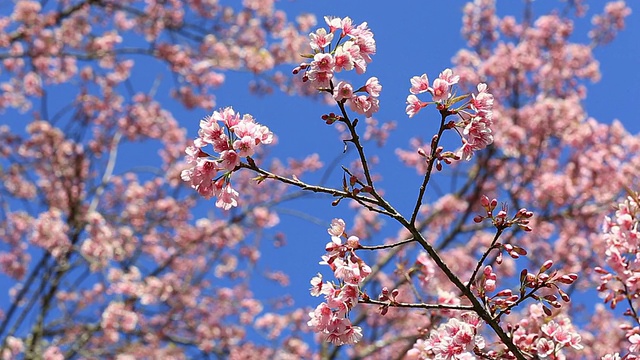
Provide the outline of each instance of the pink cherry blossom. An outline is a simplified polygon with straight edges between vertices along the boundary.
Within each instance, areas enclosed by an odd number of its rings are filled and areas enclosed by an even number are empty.
[[[452,70],[447,68],[442,72],[439,75],[439,79],[446,81],[449,86],[452,86],[458,83],[458,82],[461,76],[455,75],[454,76]]]
[[[311,280],[312,287],[310,291],[313,296],[325,295],[325,301],[318,306],[314,312],[308,313],[311,318],[307,324],[323,335],[325,341],[338,345],[347,344],[354,344],[360,341],[363,335],[360,327],[352,325],[348,317],[349,311],[355,307],[360,296],[360,289],[359,284],[373,271],[366,263],[355,254],[355,250],[360,247],[360,239],[355,236],[349,236],[344,244],[341,237],[344,236],[345,222],[341,219],[333,219],[327,231],[331,237],[331,241],[325,247],[327,254],[323,255],[321,264],[329,265],[333,272],[336,279],[342,280],[341,284],[337,285],[329,282],[324,282],[320,274]]]
[[[409,95],[407,98],[407,103],[406,112],[407,114],[410,118],[416,115],[423,107],[427,106],[427,103],[424,103],[419,100],[417,96],[413,95]]]
[[[308,34],[311,40],[310,44],[312,49],[316,51],[320,51],[329,45],[333,39],[333,33],[327,33],[324,28],[318,28],[315,33]]]
[[[238,192],[231,188],[230,184],[226,184],[220,191],[216,193],[218,199],[216,202],[216,206],[224,210],[228,210],[232,207],[238,206]]]
[[[330,16],[324,16],[324,19],[327,25],[329,25],[331,34],[332,33],[336,31],[334,30],[340,29],[342,26],[342,19],[338,17]]]
[[[312,71],[325,72],[333,72],[335,64],[335,59],[334,61],[333,55],[329,54],[317,53],[319,54],[315,54],[314,59],[311,63],[311,67]]]
[[[331,223],[331,225],[328,231],[329,234],[335,237],[341,237],[345,230],[345,225],[346,227],[344,220],[340,219],[333,219]]]
[[[358,95],[360,96],[354,94],[349,100],[348,102],[351,110],[357,113],[370,117],[379,110],[379,100],[371,95],[367,96],[363,95]]]
[[[412,86],[411,86],[410,90],[411,94],[417,94],[426,92],[430,90],[429,82],[428,78],[426,74],[422,74],[420,77],[416,76],[412,77],[410,80]]]
[[[353,70],[355,62],[351,52],[351,48],[355,46],[353,42],[349,41],[340,46],[336,49],[334,55],[334,71],[339,72],[343,70],[348,71]]]
[[[431,92],[433,96],[433,102],[443,102],[447,100],[451,95],[450,89],[451,85],[448,81],[440,78],[438,78],[433,81],[433,86]]]
[[[333,96],[336,101],[342,101],[346,99],[349,99],[353,97],[353,89],[352,85],[345,81],[340,81],[334,89],[334,94]]]
[[[195,163],[193,167],[182,170],[181,175],[182,180],[188,182],[202,196],[206,198],[217,197],[216,206],[227,210],[233,207],[237,206],[239,193],[230,186],[231,173],[237,170],[243,158],[253,156],[261,144],[271,144],[274,139],[272,132],[265,126],[258,124],[250,114],[242,115],[234,111],[231,106],[217,111],[200,121],[199,137],[194,141],[194,145],[186,148],[186,161],[190,164]],[[208,144],[212,144],[214,152],[219,152],[219,156],[211,156],[202,150]],[[224,174],[216,181],[220,171]]]
[[[372,77],[367,80],[365,87],[365,91],[370,94],[369,95],[373,97],[377,97],[379,96],[382,89],[382,85],[379,82],[377,77]]]

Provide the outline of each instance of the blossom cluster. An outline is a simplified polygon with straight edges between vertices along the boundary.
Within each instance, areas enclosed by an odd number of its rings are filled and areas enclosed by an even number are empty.
[[[640,272],[640,266],[638,262],[640,239],[639,222],[640,210],[638,195],[634,194],[618,205],[614,217],[606,217],[603,226],[603,238],[606,244],[606,262],[610,269],[609,270],[599,267],[594,268],[600,275],[600,284],[597,289],[603,294],[605,302],[610,304],[611,308],[615,308],[617,304],[622,302],[637,306],[637,299],[640,294],[640,286],[638,279]],[[621,326],[626,332],[626,336],[630,344],[629,351],[636,359],[640,351],[640,326]],[[635,313],[634,309],[628,309],[627,314]]]
[[[371,57],[376,51],[376,45],[373,35],[366,22],[359,25],[354,25],[349,17],[342,18],[332,17],[325,17],[325,21],[329,27],[329,31],[323,27],[310,34],[310,45],[314,53],[305,56],[313,59],[310,63],[303,63],[294,69],[294,73],[305,70],[303,81],[308,81],[314,88],[329,92],[337,102],[349,105],[352,111],[370,117],[379,110],[379,102],[378,98],[382,87],[376,77],[369,78],[364,86],[357,88],[347,81],[340,81],[336,84],[332,81],[336,72],[355,70],[359,74],[366,72],[367,64],[372,61]],[[336,37],[336,45],[331,44]],[[339,29],[341,34],[336,35]]]
[[[441,325],[430,333],[429,338],[423,340],[419,339],[411,350],[407,354],[409,359],[476,359],[474,352],[474,348],[483,349],[485,346],[485,339],[477,333],[481,323],[480,318],[475,314],[471,312],[466,312],[461,315],[460,319],[456,318],[451,318],[445,323]]]
[[[611,271],[600,268],[595,269],[601,274],[599,291],[605,294],[605,302],[610,302],[612,308],[615,308],[618,302],[626,300],[632,294],[640,294],[640,285],[637,280],[640,269],[637,260],[637,255],[640,238],[638,215],[640,214],[640,207],[633,197],[628,197],[625,201],[619,204],[613,217],[606,217],[603,226],[604,233],[603,237],[607,245],[606,256],[606,261]]]
[[[361,247],[359,237],[345,235],[345,222],[341,219],[334,219],[328,232],[331,236],[331,241],[326,246],[327,253],[323,255],[321,264],[328,265],[334,273],[335,278],[339,280],[338,285],[332,282],[324,281],[320,273],[312,279],[310,293],[314,296],[324,295],[326,301],[317,306],[315,310],[309,313],[310,319],[307,324],[316,332],[323,335],[325,341],[338,345],[357,343],[362,337],[362,328],[353,325],[347,315],[358,302],[360,294],[360,284],[371,272],[371,268],[360,258],[355,254],[355,250]],[[342,238],[346,238],[344,244]]]
[[[186,161],[194,166],[182,171],[181,178],[188,183],[202,196],[208,199],[214,196],[218,198],[215,206],[227,210],[238,205],[238,192],[231,187],[230,181],[231,173],[238,169],[242,157],[249,157],[253,155],[261,144],[270,144],[273,140],[273,133],[265,126],[258,124],[250,114],[241,115],[237,113],[230,107],[226,107],[201,120],[198,135],[193,145],[186,148]],[[210,144],[218,155],[216,156],[207,153],[202,149]]]
[[[524,313],[518,315],[522,317],[514,326],[513,337],[514,343],[521,349],[542,359],[561,359],[568,358],[568,354],[574,354],[583,349],[582,338],[578,330],[567,316],[560,314],[556,316],[551,321],[543,305],[539,303],[537,304],[531,304]]]
[[[430,84],[427,74],[411,77],[411,83],[410,94],[407,98],[406,112],[409,117],[413,117],[423,108],[434,102],[440,111],[448,115],[456,114],[460,119],[452,124],[461,135],[463,145],[456,153],[458,157],[467,160],[471,158],[474,152],[480,150],[493,143],[493,138],[491,126],[493,125],[493,106],[494,98],[492,94],[487,91],[487,86],[484,82],[477,85],[478,94],[471,94],[471,99],[457,109],[453,107],[458,101],[469,98],[469,94],[455,97],[455,86],[459,80],[459,76],[453,74],[452,70],[446,69]],[[432,97],[432,102],[423,102],[415,95],[429,92]]]

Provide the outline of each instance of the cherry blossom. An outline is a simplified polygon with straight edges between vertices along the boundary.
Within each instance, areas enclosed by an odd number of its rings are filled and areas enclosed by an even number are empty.
[[[453,74],[452,69],[445,69],[433,82],[432,86],[429,86],[427,75],[415,76],[410,80],[412,85],[410,89],[411,94],[407,97],[405,113],[411,118],[431,102],[423,102],[415,95],[428,91],[432,96],[432,101],[438,105],[440,110],[451,112],[444,115],[458,115],[460,120],[454,124],[461,136],[463,145],[455,153],[456,157],[465,160],[470,160],[473,154],[493,143],[493,114],[492,110],[494,98],[487,90],[487,86],[484,82],[477,85],[478,95],[471,93],[471,100],[465,104],[455,109],[455,105],[458,101],[470,97],[468,95],[452,98],[452,87],[458,83],[460,77]]]
[[[326,246],[327,254],[323,255],[321,264],[328,265],[333,270],[335,278],[341,280],[339,284],[324,282],[320,274],[311,280],[312,287],[310,291],[311,295],[316,296],[325,295],[326,301],[317,306],[315,310],[309,313],[310,319],[308,325],[323,336],[326,341],[337,345],[357,343],[362,337],[362,329],[357,326],[353,326],[348,318],[348,314],[358,302],[360,289],[358,285],[371,273],[371,268],[354,253],[360,247],[360,239],[355,236],[347,237],[344,232],[345,222],[341,219],[334,219],[327,231],[331,236],[331,241]],[[342,237],[347,240],[343,243]]]
[[[253,117],[248,114],[241,116],[230,107],[219,110],[200,121],[199,137],[194,140],[194,146],[186,147],[186,163],[194,163],[193,167],[181,171],[181,178],[205,198],[217,197],[216,206],[225,210],[238,206],[239,193],[231,187],[230,182],[231,175],[239,166],[243,157],[247,158],[252,156],[261,144],[271,144],[273,140],[273,135],[267,127],[256,123]],[[211,143],[214,151],[219,152],[219,157],[211,156],[201,149]]]

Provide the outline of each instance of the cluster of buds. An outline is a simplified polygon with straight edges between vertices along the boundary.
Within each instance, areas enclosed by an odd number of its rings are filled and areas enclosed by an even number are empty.
[[[321,119],[325,121],[327,125],[330,125],[337,121],[341,121],[343,118],[343,117],[332,112],[331,113],[322,115]]]
[[[321,264],[329,265],[334,274],[335,278],[339,280],[338,284],[327,281],[323,281],[321,273],[311,280],[310,295],[317,296],[324,295],[325,301],[316,307],[314,311],[309,313],[310,319],[307,323],[314,331],[323,335],[325,341],[338,345],[357,343],[362,337],[362,328],[353,325],[348,317],[349,313],[358,302],[360,295],[360,285],[371,272],[371,268],[360,258],[355,254],[355,250],[360,248],[360,239],[355,236],[347,236],[345,232],[345,222],[341,219],[334,219],[328,232],[331,236],[331,241],[326,246],[327,253],[323,255]]]
[[[520,275],[520,293],[521,297],[525,296],[527,289],[533,289],[528,296],[540,301],[543,305],[543,310],[546,315],[551,316],[552,312],[548,305],[554,308],[559,308],[562,306],[558,301],[558,297],[554,294],[550,294],[542,296],[532,293],[539,289],[545,288],[554,289],[565,303],[570,301],[569,295],[560,288],[558,284],[572,285],[578,278],[577,274],[571,274],[561,275],[555,270],[550,273],[546,273],[553,265],[552,260],[546,260],[536,274],[531,273],[524,269]]]
[[[454,90],[460,78],[449,69],[445,69],[430,85],[427,75],[415,76],[411,79],[410,94],[407,98],[406,112],[409,117],[413,117],[423,108],[432,103],[436,104],[437,108],[444,116],[455,115],[459,117],[458,121],[452,121],[447,124],[447,128],[454,128],[461,136],[463,145],[456,152],[457,158],[468,160],[472,157],[473,153],[482,149],[494,142],[491,127],[493,123],[493,109],[494,96],[487,91],[487,85],[483,83],[477,85],[478,94],[467,94],[456,96]],[[432,95],[432,101],[423,102],[416,95],[426,92]],[[454,105],[463,100],[468,100],[456,108]]]
[[[485,266],[481,276],[478,280],[479,285],[478,290],[479,294],[487,304],[491,313],[495,314],[499,311],[507,313],[520,302],[528,297],[541,302],[544,313],[550,316],[552,313],[548,305],[554,308],[560,308],[561,305],[556,294],[537,295],[535,292],[540,289],[545,288],[555,289],[561,299],[565,302],[569,302],[570,299],[567,293],[560,289],[558,284],[571,284],[577,280],[577,275],[573,274],[563,275],[559,275],[556,270],[550,274],[546,272],[552,267],[553,263],[551,260],[547,260],[541,267],[537,274],[530,273],[525,268],[521,273],[519,294],[514,294],[512,290],[508,289],[501,290],[490,297],[486,294],[496,290],[497,276],[489,265]]]
[[[349,17],[342,18],[330,17],[324,17],[329,29],[321,28],[310,34],[310,45],[315,53],[302,56],[313,60],[309,63],[303,62],[293,70],[294,75],[304,70],[303,81],[310,82],[313,87],[319,90],[329,92],[339,104],[347,104],[354,112],[370,117],[379,110],[379,97],[382,87],[376,77],[370,77],[362,87],[354,87],[349,81],[339,81],[336,85],[333,80],[335,73],[354,70],[359,74],[363,74],[371,61],[371,57],[376,51],[376,45],[373,35],[366,22],[359,25],[354,25]],[[334,121],[327,121],[329,124],[336,120],[335,116],[330,118]],[[331,43],[336,40],[335,44]]]
[[[361,192],[366,193],[370,193],[372,190],[371,186],[365,184],[354,175],[349,175],[348,183],[345,175],[343,178],[343,191],[350,193],[355,196],[361,193]]]
[[[524,208],[520,209],[510,220],[508,217],[508,207],[504,203],[502,208],[498,213],[494,215],[494,211],[496,208],[498,203],[497,199],[489,199],[485,194],[481,198],[481,205],[486,211],[486,215],[478,215],[474,218],[474,222],[479,223],[486,219],[491,219],[494,226],[499,230],[503,230],[512,226],[515,225],[525,231],[531,231],[532,229],[529,225],[530,219],[533,215],[533,212],[529,211]]]
[[[441,171],[443,167],[442,162],[450,164],[454,161],[460,160],[462,158],[460,156],[450,151],[444,151],[444,147],[440,146],[437,146],[438,140],[439,139],[438,135],[434,135],[431,142],[431,148],[436,147],[435,152],[433,152],[433,157],[429,154],[422,148],[418,148],[417,152],[421,156],[426,158],[428,162],[435,160],[436,162],[436,170]]]
[[[483,300],[485,302],[490,313],[494,315],[499,311],[504,310],[507,314],[510,308],[514,306],[520,297],[516,295],[509,289],[500,290],[490,297],[488,294],[496,291],[497,285],[497,274],[493,272],[493,268],[489,265],[485,266],[479,279],[478,280],[477,288],[478,294]]]
[[[239,193],[231,187],[230,180],[232,172],[238,169],[242,158],[252,156],[261,144],[270,144],[273,140],[273,133],[265,126],[258,124],[251,115],[247,114],[242,116],[230,107],[226,107],[201,120],[198,135],[193,145],[186,148],[186,161],[194,166],[182,171],[181,178],[188,183],[202,196],[208,199],[214,196],[217,197],[216,206],[226,210],[236,206]],[[202,149],[208,145],[212,145],[213,149],[218,155],[211,155]]]
[[[390,306],[397,303],[396,297],[400,294],[398,289],[394,289],[390,291],[387,287],[383,287],[382,291],[378,297],[378,300],[382,302],[386,302],[386,304],[380,306],[380,312],[383,316],[387,313]]]
[[[489,298],[487,298],[488,307],[491,314],[495,314],[499,311],[503,311],[508,314],[511,308],[515,306],[520,298],[517,294],[513,294],[513,291],[509,289],[504,289],[499,291]]]

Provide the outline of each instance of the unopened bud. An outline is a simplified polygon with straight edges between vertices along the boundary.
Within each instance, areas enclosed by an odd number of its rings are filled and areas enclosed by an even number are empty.
[[[495,294],[497,295],[494,296],[504,297],[508,297],[512,296],[512,291],[509,289],[504,289],[506,290],[502,290]]]
[[[496,207],[498,203],[497,199],[492,199],[490,203],[490,206],[492,210]]]
[[[561,298],[564,302],[570,302],[570,298],[568,294],[562,290],[560,289],[558,289],[558,292]]]
[[[594,269],[594,271],[600,274],[606,275],[610,273],[606,270],[598,266],[597,265]]]
[[[482,195],[481,200],[480,198],[481,204],[482,206],[486,208],[490,206],[490,202],[489,198],[485,195]]]
[[[552,260],[548,260],[544,262],[539,271],[541,273],[545,272],[553,266],[553,262]]]
[[[564,275],[559,278],[558,277],[558,282],[565,284],[573,284],[577,279],[577,275],[575,274],[567,274],[569,275]]]

